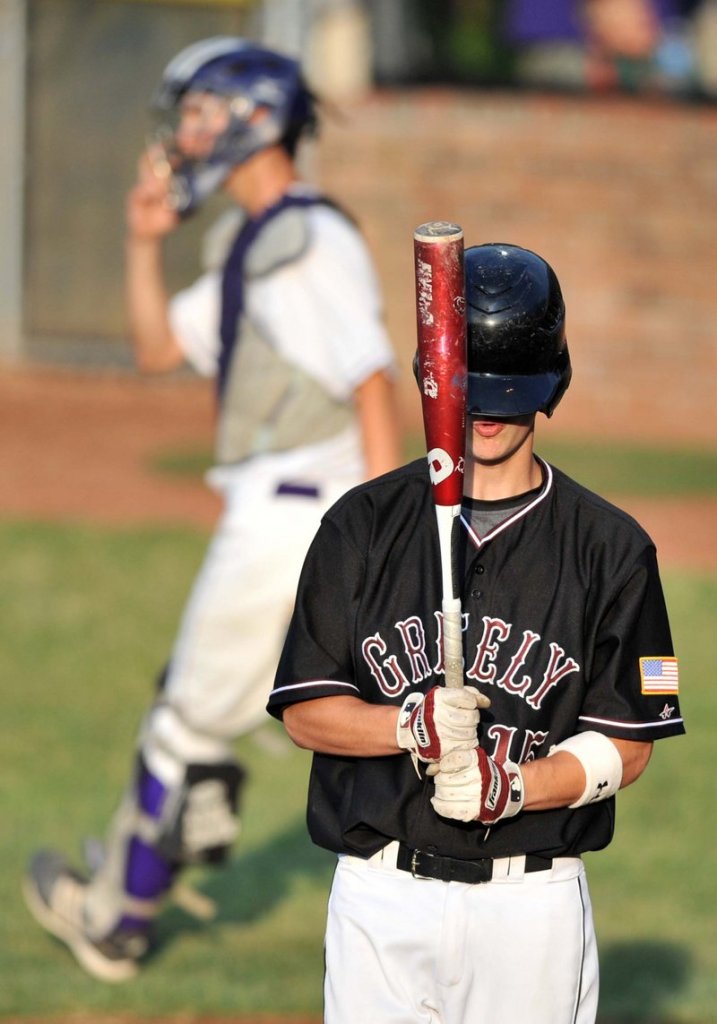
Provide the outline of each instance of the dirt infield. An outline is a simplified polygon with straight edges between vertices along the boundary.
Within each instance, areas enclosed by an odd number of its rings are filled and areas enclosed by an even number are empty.
[[[156,380],[126,374],[17,369],[0,374],[0,429],[3,439],[0,466],[0,517],[128,525],[140,523],[213,525],[221,505],[200,479],[175,477],[155,471],[152,460],[168,452],[210,450],[214,401],[209,385],[192,379]],[[661,562],[668,566],[717,571],[717,546],[714,539],[714,524],[717,520],[717,499],[623,499],[613,496],[642,523],[656,541]],[[573,412],[565,429],[584,437],[597,434],[588,422],[580,422]]]
[[[213,402],[210,387],[198,381],[145,379],[128,374],[37,370],[19,370],[0,375],[0,423],[4,437],[0,489],[0,515],[114,524],[159,523],[212,525],[219,510],[219,502],[200,479],[185,479],[158,473],[152,467],[152,457],[167,451],[211,449]]]

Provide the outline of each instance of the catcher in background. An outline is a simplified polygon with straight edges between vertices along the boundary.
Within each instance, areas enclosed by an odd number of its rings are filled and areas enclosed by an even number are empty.
[[[428,467],[424,458],[352,490],[327,513],[305,560],[292,619],[269,704],[297,745],[314,751],[307,820],[313,841],[339,855],[327,912],[325,1013],[326,1024],[407,1024],[419,1021],[454,1024],[593,1024],[598,1003],[598,961],[590,900],[581,854],[608,846],[613,834],[616,792],[641,776],[655,740],[684,732],[678,701],[678,674],[653,542],[631,517],[576,483],[533,452],[536,413],[551,415],[571,381],[571,365],[565,334],[565,309],[558,279],[543,258],[518,246],[490,244],[465,251],[468,356],[465,486],[457,556],[462,592],[465,687],[446,689],[442,683],[441,560]]]
[[[225,509],[187,604],[173,650],[139,734],[132,778],[110,829],[102,863],[88,879],[75,871],[58,851],[41,850],[31,860],[23,883],[28,906],[41,925],[67,944],[86,971],[107,982],[131,978],[151,941],[151,925],[182,866],[223,860],[237,834],[239,793],[244,772],[233,756],[233,740],[267,720],[265,706],[291,611],[302,560],[325,510],[349,487],[398,465],[399,433],[393,395],[394,355],[382,321],[380,294],[370,257],[356,225],[334,202],[299,180],[294,156],[300,139],[316,127],[315,101],[294,61],[238,38],[220,37],[199,42],[178,54],[164,73],[155,104],[171,124],[141,161],[139,179],[127,200],[126,280],[131,329],[139,368],[151,372],[173,370],[185,361],[217,381],[216,465],[208,479],[224,498]],[[169,299],[164,288],[162,243],[209,194],[220,188],[234,201],[242,221],[222,255],[191,287]]]

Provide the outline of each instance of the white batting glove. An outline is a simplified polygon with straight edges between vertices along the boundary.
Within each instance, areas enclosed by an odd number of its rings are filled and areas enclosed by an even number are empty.
[[[524,798],[524,788],[522,774],[518,765],[508,761],[500,763],[491,758],[478,746],[471,750],[457,750],[441,758],[439,765],[431,766],[428,773],[434,776],[435,792],[431,802],[436,812],[443,817],[465,822],[478,821],[489,826],[501,819],[512,817],[522,809]]]
[[[416,758],[424,763],[437,762],[443,756],[454,750],[471,750],[476,746],[478,725],[480,720],[480,709],[490,707],[490,700],[473,687],[447,688],[443,686],[434,686],[425,696],[419,692],[407,695],[398,717],[396,738],[399,747],[408,751]]]

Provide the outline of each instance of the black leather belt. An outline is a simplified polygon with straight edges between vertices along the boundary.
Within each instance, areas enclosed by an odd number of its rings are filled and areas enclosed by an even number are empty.
[[[430,853],[426,851],[414,850],[400,842],[396,862],[398,868],[409,872],[415,877],[431,878],[446,881],[455,881],[472,884],[484,883],[490,881],[493,875],[493,859],[464,860]],[[525,857],[525,872],[529,873],[551,869],[552,859],[528,853]]]

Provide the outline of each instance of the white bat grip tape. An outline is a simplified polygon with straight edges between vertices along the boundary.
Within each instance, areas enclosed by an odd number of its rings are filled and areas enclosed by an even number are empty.
[[[589,731],[574,735],[551,748],[547,756],[563,751],[570,753],[580,761],[586,776],[586,787],[579,799],[568,806],[575,808],[607,799],[617,792],[622,782],[623,768],[622,759],[616,747],[607,736],[595,731]]]
[[[443,647],[445,680],[447,687],[463,686],[463,655],[461,606],[459,600],[444,601],[443,629],[444,639]]]

